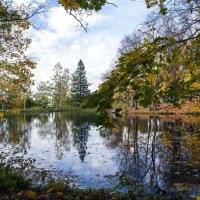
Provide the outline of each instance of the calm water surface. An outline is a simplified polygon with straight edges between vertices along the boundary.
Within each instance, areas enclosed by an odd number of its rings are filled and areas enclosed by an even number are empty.
[[[190,198],[200,195],[200,118],[188,116],[183,117],[173,116],[164,117],[138,116],[117,118],[116,128],[99,130],[95,124],[97,116],[94,114],[71,112],[69,113],[53,113],[34,115],[28,115],[8,116],[0,125],[0,152],[6,154],[7,162],[13,163],[13,167],[19,167],[21,158],[26,159],[31,158],[33,162],[34,168],[43,173],[42,178],[44,182],[48,173],[57,178],[72,179],[74,183],[80,187],[105,188],[112,188],[117,186],[130,185],[122,188],[125,190],[129,187],[133,187],[135,192],[142,192],[161,195],[165,193],[172,195],[183,194]]]

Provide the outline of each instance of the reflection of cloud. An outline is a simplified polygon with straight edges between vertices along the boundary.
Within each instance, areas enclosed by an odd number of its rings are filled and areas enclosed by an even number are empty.
[[[91,166],[94,168],[99,168],[100,167],[100,163],[99,160],[95,160],[93,159],[91,163]]]

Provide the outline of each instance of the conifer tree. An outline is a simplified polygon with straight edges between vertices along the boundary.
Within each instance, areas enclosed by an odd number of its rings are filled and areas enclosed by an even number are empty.
[[[83,61],[80,59],[78,63],[78,66],[74,73],[73,75],[72,73],[72,81],[71,94],[72,102],[81,103],[82,103],[84,98],[90,94],[89,85],[90,85],[87,80],[85,67]]]

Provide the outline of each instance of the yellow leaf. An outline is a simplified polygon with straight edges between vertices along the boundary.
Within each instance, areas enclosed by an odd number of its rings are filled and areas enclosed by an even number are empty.
[[[36,195],[37,194],[33,191],[29,190],[28,192],[27,190],[26,196],[30,199],[35,199]]]
[[[57,198],[61,198],[63,195],[63,193],[61,192],[57,192],[56,196]]]

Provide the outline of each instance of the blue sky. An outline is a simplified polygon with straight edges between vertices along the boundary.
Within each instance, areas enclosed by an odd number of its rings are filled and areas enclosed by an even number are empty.
[[[44,81],[49,80],[53,73],[52,70],[55,64],[60,62],[63,67],[69,69],[72,74],[77,66],[79,59],[82,59],[86,68],[88,80],[92,84],[89,88],[93,91],[96,89],[101,81],[102,74],[109,69],[112,62],[116,57],[117,50],[123,37],[133,32],[146,18],[148,10],[147,10],[144,2],[140,0],[136,1],[126,0],[112,0],[119,8],[110,5],[106,5],[101,11],[85,19],[89,24],[89,31],[87,34],[82,28],[76,28],[78,22],[71,16],[69,16],[63,8],[52,0],[51,4],[50,12],[39,18],[38,21],[41,25],[40,31],[31,28],[28,33],[32,40],[32,43],[27,53],[35,57],[38,63],[37,67],[34,71],[35,77],[34,77],[36,85],[40,81]],[[36,0],[39,2],[44,2],[44,0]],[[22,2],[22,0],[14,0],[18,2]]]

